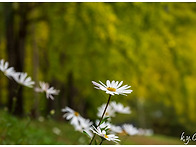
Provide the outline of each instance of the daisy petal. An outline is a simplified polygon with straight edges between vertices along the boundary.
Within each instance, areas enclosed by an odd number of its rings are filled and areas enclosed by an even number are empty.
[[[122,85],[123,81],[120,82],[120,84],[117,80],[115,83],[114,79],[111,83],[109,80],[106,80],[106,85],[104,84],[100,81],[98,81],[102,84],[97,83],[93,81],[91,82],[96,86],[93,88],[99,89],[106,92],[108,94],[113,95],[118,94],[116,95],[122,94],[120,95],[125,95],[132,92],[132,90],[128,89],[132,86],[125,85],[121,87],[120,86]]]

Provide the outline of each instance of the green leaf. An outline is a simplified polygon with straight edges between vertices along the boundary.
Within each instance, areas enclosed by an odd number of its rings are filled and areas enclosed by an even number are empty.
[[[109,126],[105,126],[107,127],[101,128],[101,130],[105,130],[107,133],[108,127]]]
[[[89,137],[90,138],[91,138],[87,132],[83,130],[83,133]]]
[[[105,117],[101,122],[100,125],[103,123],[108,121],[109,117]]]

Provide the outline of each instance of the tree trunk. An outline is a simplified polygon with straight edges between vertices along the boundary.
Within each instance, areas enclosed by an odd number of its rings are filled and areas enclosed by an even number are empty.
[[[32,33],[32,43],[33,49],[32,53],[33,57],[33,78],[35,82],[37,85],[34,86],[39,86],[38,83],[38,79],[37,77],[39,62],[38,47],[37,46],[36,37],[35,24],[32,24],[32,29],[31,27],[32,31],[31,29]],[[39,109],[38,105],[39,107],[38,93],[34,91],[33,93],[34,97],[34,103],[32,109],[32,111],[31,112],[33,117],[36,118],[39,116]]]
[[[24,65],[25,46],[25,42],[27,31],[27,23],[28,25],[27,18],[27,14],[28,10],[27,3],[19,3],[18,12],[18,16],[17,16],[13,7],[13,3],[7,3],[3,6],[5,6],[5,12],[6,18],[5,16],[6,30],[6,39],[7,43],[6,45],[8,57],[8,62],[9,60],[10,66],[14,67],[16,71],[21,72],[23,71]],[[20,86],[18,89],[18,84],[10,80],[9,79],[8,85],[8,89],[9,93],[8,96],[8,108],[10,112],[13,111],[13,113],[19,116],[23,116],[23,95],[22,97],[23,88]],[[19,22],[19,24],[15,21],[15,17],[19,17],[18,18]],[[18,30],[16,26],[18,25]]]
[[[6,42],[7,40],[6,47],[8,56],[8,60],[10,64],[10,66],[15,66],[16,56],[15,56],[14,35],[14,12],[12,4],[14,3],[7,3],[3,6],[5,6],[5,15],[6,37]],[[17,84],[10,80],[8,82],[8,107],[9,111],[11,111],[14,109],[11,107],[14,107],[13,104],[14,101],[13,100],[15,96],[14,88],[15,89],[17,89]]]

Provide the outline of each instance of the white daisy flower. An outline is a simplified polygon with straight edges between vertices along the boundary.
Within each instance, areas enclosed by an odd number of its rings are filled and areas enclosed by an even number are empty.
[[[93,132],[94,133],[109,141],[113,141],[113,142],[117,143],[117,141],[121,141],[117,138],[119,137],[113,134],[108,134],[110,135],[106,134],[106,131],[105,130],[101,130],[100,127],[95,128],[96,127],[92,126],[93,128],[91,129]]]
[[[41,88],[37,88],[36,86],[35,91],[38,92],[45,92],[46,93],[46,97],[49,98],[51,98],[53,101],[54,99],[53,95],[58,95],[60,91],[55,89],[53,88],[55,87],[50,87],[49,89],[49,84],[44,82],[39,82]]]
[[[91,128],[87,129],[83,129],[83,131],[85,131],[89,136],[91,139],[93,136],[93,134],[91,130],[90,131]]]
[[[123,130],[122,129],[120,126],[116,126],[108,122],[103,122],[103,123],[99,125],[99,126],[101,129],[106,128],[107,128],[114,133],[122,133]],[[99,123],[99,120],[96,120],[95,125],[96,123],[97,127]]]
[[[113,108],[109,105],[108,105],[107,109],[104,115],[104,119],[106,117],[114,117],[115,116],[115,112]],[[106,104],[102,104],[99,108],[98,106],[98,111],[97,115],[98,117],[102,117],[102,115],[106,106]]]
[[[94,124],[88,119],[84,119],[82,116],[79,120],[79,125],[75,126],[75,128],[76,130],[81,132],[85,131],[90,137],[91,139],[93,136],[93,135],[90,129],[91,129],[92,124]]]
[[[108,122],[104,122],[99,125],[99,126],[101,129],[106,128],[110,128],[110,125],[112,125]],[[98,125],[100,121],[101,120],[96,120],[95,123],[97,127]]]
[[[91,82],[96,86],[93,88],[99,89],[104,91],[108,94],[113,95],[118,94],[116,95],[122,94],[120,95],[125,95],[132,92],[133,91],[127,88],[129,88],[132,86],[125,85],[121,87],[119,86],[121,86],[123,82],[122,80],[119,84],[119,81],[116,81],[115,83],[114,79],[111,83],[108,79],[106,82],[106,85],[104,84],[100,81],[98,81],[102,84],[97,83],[93,81]]]
[[[18,83],[22,85],[26,86],[30,88],[32,88],[32,86],[33,86],[35,82],[31,80],[31,77],[27,77],[27,73],[17,72],[13,75],[14,80]]]
[[[65,113],[63,116],[63,118],[67,118],[65,119],[70,120],[70,123],[76,128],[80,125],[79,122],[80,118],[81,120],[82,118],[79,113],[68,107],[64,107],[66,108],[62,109],[62,112],[66,112]]]
[[[71,125],[73,125],[76,131],[84,132],[82,131],[84,131],[92,138],[93,135],[91,131],[91,126],[93,123],[88,119],[83,118],[79,113],[68,107],[63,108],[65,109],[61,109],[63,110],[61,111],[66,113],[62,116],[68,120],[72,120],[70,121]]]
[[[125,124],[122,126],[124,130],[127,134],[132,136],[133,135],[138,135],[139,132],[138,129],[131,124]]]
[[[10,78],[11,76],[12,78],[15,73],[15,71],[13,67],[9,67],[8,69],[9,63],[4,61],[4,59],[1,59],[0,62],[0,69],[4,74],[5,75],[9,78]]]
[[[124,107],[121,103],[117,103],[114,101],[113,100],[110,104],[115,111],[119,113],[128,114],[132,113],[131,112],[129,107],[127,106],[128,107]]]
[[[122,133],[123,131],[123,130],[120,126],[116,126],[112,124],[110,124],[110,130],[114,133]]]

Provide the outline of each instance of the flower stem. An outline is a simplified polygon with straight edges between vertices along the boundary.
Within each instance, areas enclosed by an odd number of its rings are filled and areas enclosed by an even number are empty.
[[[105,113],[110,101],[111,96],[110,94],[105,108],[101,118],[99,123],[98,126],[100,125]]]
[[[100,126],[100,125],[105,113],[110,101],[111,96],[110,94],[106,105],[106,106],[102,115],[99,123],[97,127]],[[94,134],[93,138],[92,138],[90,143],[88,144],[91,145],[93,140],[94,140],[96,134]],[[102,140],[101,144],[103,142]]]
[[[99,145],[101,145],[103,143],[104,139],[102,139]]]

